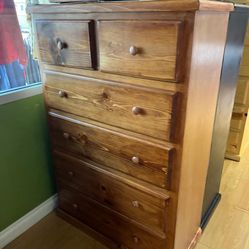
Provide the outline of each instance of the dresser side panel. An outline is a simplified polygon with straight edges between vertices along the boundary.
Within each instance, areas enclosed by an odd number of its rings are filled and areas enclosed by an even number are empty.
[[[184,249],[188,248],[200,225],[203,198],[209,160],[213,127],[215,115],[217,98],[218,94],[223,56],[226,39],[227,28],[229,13],[224,12],[222,13],[200,11],[196,12],[193,39],[192,55],[189,81],[188,85],[184,134],[183,138],[182,163],[181,167],[179,188],[175,240],[175,249]]]

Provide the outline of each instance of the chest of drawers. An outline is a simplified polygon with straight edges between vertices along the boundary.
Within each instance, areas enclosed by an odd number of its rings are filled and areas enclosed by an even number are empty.
[[[203,196],[208,165],[214,119],[229,13],[233,9],[233,5],[226,3],[194,1],[154,1],[62,4],[34,6],[30,8],[36,33],[44,84],[44,96],[47,107],[59,198],[58,213],[66,219],[89,232],[111,248],[136,249],[179,249],[192,248],[199,233]]]

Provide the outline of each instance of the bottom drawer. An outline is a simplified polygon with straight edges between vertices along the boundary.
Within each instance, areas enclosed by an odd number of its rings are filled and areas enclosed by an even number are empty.
[[[59,208],[64,211],[68,213],[81,221],[98,232],[109,238],[115,242],[120,248],[141,249],[166,249],[165,238],[160,238],[144,230],[132,222],[127,218],[122,216],[99,204],[94,201],[83,196],[79,193],[65,186],[59,190]]]

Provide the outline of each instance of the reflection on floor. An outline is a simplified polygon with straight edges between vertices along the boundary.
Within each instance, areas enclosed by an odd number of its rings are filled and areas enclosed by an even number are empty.
[[[221,187],[222,199],[219,205],[204,232],[196,248],[197,249],[249,249],[249,150],[248,154],[244,156],[240,163],[227,160],[225,162]],[[60,219],[53,213],[52,213],[21,236],[6,247],[4,249],[107,249],[107,248],[77,229]]]
[[[197,249],[249,249],[249,149],[246,154],[239,163],[228,160],[225,161],[221,186],[222,199],[214,214],[204,232],[196,248]]]

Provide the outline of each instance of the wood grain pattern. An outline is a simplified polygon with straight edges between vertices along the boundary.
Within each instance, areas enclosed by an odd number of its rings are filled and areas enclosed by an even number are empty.
[[[79,224],[85,224],[114,242],[122,249],[187,249],[199,226],[206,174],[207,170],[220,76],[229,12],[233,8],[231,4],[214,2],[190,1],[172,1],[140,1],[53,5],[49,8],[38,6],[32,8],[36,20],[90,20],[99,25],[96,29],[96,52],[99,56],[99,70],[88,70],[43,64],[45,99],[51,119],[52,135],[54,139],[54,148],[71,160],[59,159],[58,175],[59,189],[64,196],[60,211],[69,221],[78,220]],[[151,169],[161,173],[161,163],[170,165],[170,151],[175,148],[170,192],[161,187],[162,179],[157,175],[135,171],[126,173],[125,160],[131,157],[134,164],[139,163],[141,158],[148,165],[143,165],[146,170]],[[82,152],[82,145],[90,145],[84,142],[85,132],[95,147]],[[70,146],[60,138],[61,132],[70,139]],[[132,211],[134,207],[139,207],[140,202],[145,206],[143,210]],[[110,152],[95,149],[96,145],[102,149],[107,148]],[[101,192],[99,191],[101,182],[105,182]],[[101,193],[107,191],[107,201]],[[131,151],[139,152],[139,156],[131,154]],[[64,120],[62,125],[55,117]],[[142,198],[138,201],[133,202],[134,198]],[[131,61],[128,52],[136,62]],[[69,176],[76,179],[70,181]],[[132,199],[133,207],[129,206]],[[116,170],[122,166],[122,171]]]
[[[227,144],[227,148],[226,153],[231,154],[239,154],[242,140],[243,134],[243,132],[241,131],[230,131]]]
[[[223,2],[215,1],[200,0],[199,3],[199,10],[206,11],[229,11],[233,11],[234,7],[232,3],[228,3],[228,1],[224,6]]]
[[[59,207],[73,216],[77,218],[89,226],[100,232],[117,243],[121,248],[142,249],[166,249],[166,243],[165,238],[156,237],[156,236],[142,229],[135,223],[131,223],[128,219],[93,201],[84,197],[84,196],[79,193],[64,187],[60,190],[59,195]],[[100,214],[102,215],[95,215]]]
[[[174,143],[169,142],[150,137],[145,135],[134,132],[129,131],[110,125],[106,124],[96,121],[80,116],[75,115],[51,108],[47,108],[48,112],[50,116],[58,118],[69,121],[70,122],[79,124],[86,123],[91,126],[95,126],[103,128],[105,130],[110,130],[116,133],[122,134],[125,136],[132,137],[141,141],[147,141],[148,143],[160,145],[161,147],[170,148],[179,148],[179,145]]]
[[[230,3],[222,3],[214,1],[184,0],[174,0],[170,1],[139,1],[139,5],[137,1],[112,2],[90,3],[86,5],[74,4],[69,4],[57,5],[59,4],[52,5],[47,8],[47,5],[33,6],[29,7],[28,10],[29,13],[63,13],[67,12],[74,13],[107,13],[116,12],[120,13],[133,12],[177,12],[195,11],[201,9],[201,8],[208,11],[220,11],[220,12],[233,10],[233,5]]]
[[[54,151],[54,153],[56,153],[62,156],[67,157],[70,159],[78,161],[80,163],[82,163],[88,167],[101,174],[103,174],[107,175],[114,180],[116,180],[122,182],[127,185],[131,186],[133,188],[146,193],[149,195],[156,197],[158,199],[164,199],[166,200],[170,198],[175,194],[169,191],[148,183],[122,173],[122,172],[118,173],[117,170],[112,169],[94,162],[87,159],[83,160],[73,156],[65,153],[66,152],[60,151]]]
[[[156,79],[177,81],[179,76],[177,61],[177,58],[182,52],[180,48],[180,42],[178,42],[181,23],[176,21],[127,21],[123,20],[121,21],[99,21],[98,25],[99,39],[100,65],[100,70],[108,72],[128,75],[132,75],[138,77],[152,78]],[[132,55],[129,50],[131,46],[136,47],[136,55]]]
[[[249,151],[247,151],[239,163],[228,160],[225,160],[221,186],[222,199],[210,221],[205,229],[203,234],[195,249],[216,249],[220,248],[239,249],[248,249],[249,235],[248,237],[249,214],[249,196],[247,191],[249,180]],[[42,249],[90,249],[106,249],[108,248],[117,249],[117,247],[111,247],[109,243],[107,248],[92,238],[84,234],[89,233],[93,237],[93,231],[89,232],[84,225],[79,226],[79,222],[71,217],[66,219],[75,224],[72,226],[59,217],[53,212],[46,217],[4,248],[5,249],[25,249],[29,248]],[[74,227],[75,225],[84,231],[84,233],[80,230]],[[65,217],[65,212],[62,216]],[[101,240],[104,241],[103,237]]]
[[[95,49],[91,43],[91,36],[93,32],[93,24],[89,21],[77,21],[55,20],[51,21],[47,20],[40,20],[35,22],[39,47],[40,59],[44,62],[51,64],[76,67],[87,68],[95,68],[95,60],[94,55],[91,55]],[[61,42],[61,47],[58,48],[58,42]]]
[[[142,79],[129,76],[127,76],[112,74],[99,71],[86,70],[82,69],[63,67],[52,65],[43,64],[42,66],[45,73],[57,72],[60,73],[72,74],[81,76],[104,80],[108,81],[112,81],[127,84],[137,86],[147,87],[151,88],[177,92],[183,92],[185,87],[183,84],[178,83],[161,81],[148,79]]]
[[[82,116],[108,124],[147,135],[164,140],[173,140],[174,134],[173,126],[175,119],[173,114],[177,104],[177,94],[169,91],[167,92],[132,87],[127,85],[116,84],[109,82],[80,77],[53,73],[55,74],[46,74],[45,83],[45,99],[48,106],[71,113]],[[137,115],[132,112],[132,108],[137,106],[142,110]],[[59,95],[60,91],[66,92],[66,96],[62,99]]]
[[[186,106],[185,130],[183,138],[183,146],[178,203],[176,226],[175,249],[189,248],[188,247],[198,228],[201,220],[202,206],[205,186],[211,146],[211,141],[216,108],[216,103],[218,94],[223,56],[226,39],[226,35],[229,13],[197,12],[195,19],[192,56],[190,74],[188,85],[187,101]],[[202,115],[204,110],[209,115]],[[186,217],[192,217],[187,220]]]
[[[235,99],[235,103],[236,105],[240,105],[244,106],[249,107],[249,80],[248,78],[240,77],[239,81],[238,81],[236,94]]]
[[[77,155],[79,158],[87,158],[96,162],[121,171],[137,178],[154,184],[161,187],[170,187],[171,174],[171,170],[173,170],[173,158],[174,148],[170,147],[165,147],[127,136],[123,134],[119,133],[86,123],[80,123],[79,119],[74,122],[65,121],[66,117],[62,117],[62,119],[50,117],[50,132],[54,148],[59,148]],[[137,163],[132,161],[133,156],[139,159]]]
[[[82,193],[84,195],[126,216],[143,224],[150,230],[162,236],[165,230],[164,227],[165,215],[166,199],[160,199],[135,189],[123,183],[113,179],[102,172],[98,172],[88,166],[82,162],[71,157],[67,157],[60,153],[55,153],[55,161],[57,177],[57,182],[60,190],[64,185],[68,185]]]
[[[240,69],[240,74],[238,82],[233,111],[233,116],[231,122],[230,132],[228,140],[226,153],[225,157],[234,160],[239,161],[242,155],[246,149],[248,144],[247,141],[249,136],[245,124],[249,122],[246,116],[248,112],[249,104],[249,55],[248,57],[249,51],[249,26],[248,24],[245,40],[245,45],[242,59]],[[238,119],[238,115],[241,116],[240,122],[236,122]]]
[[[243,112],[241,113],[242,112],[236,113],[238,112],[233,112],[231,122],[231,127],[230,127],[232,131],[242,131],[244,128],[244,124],[246,120],[246,116]]]

